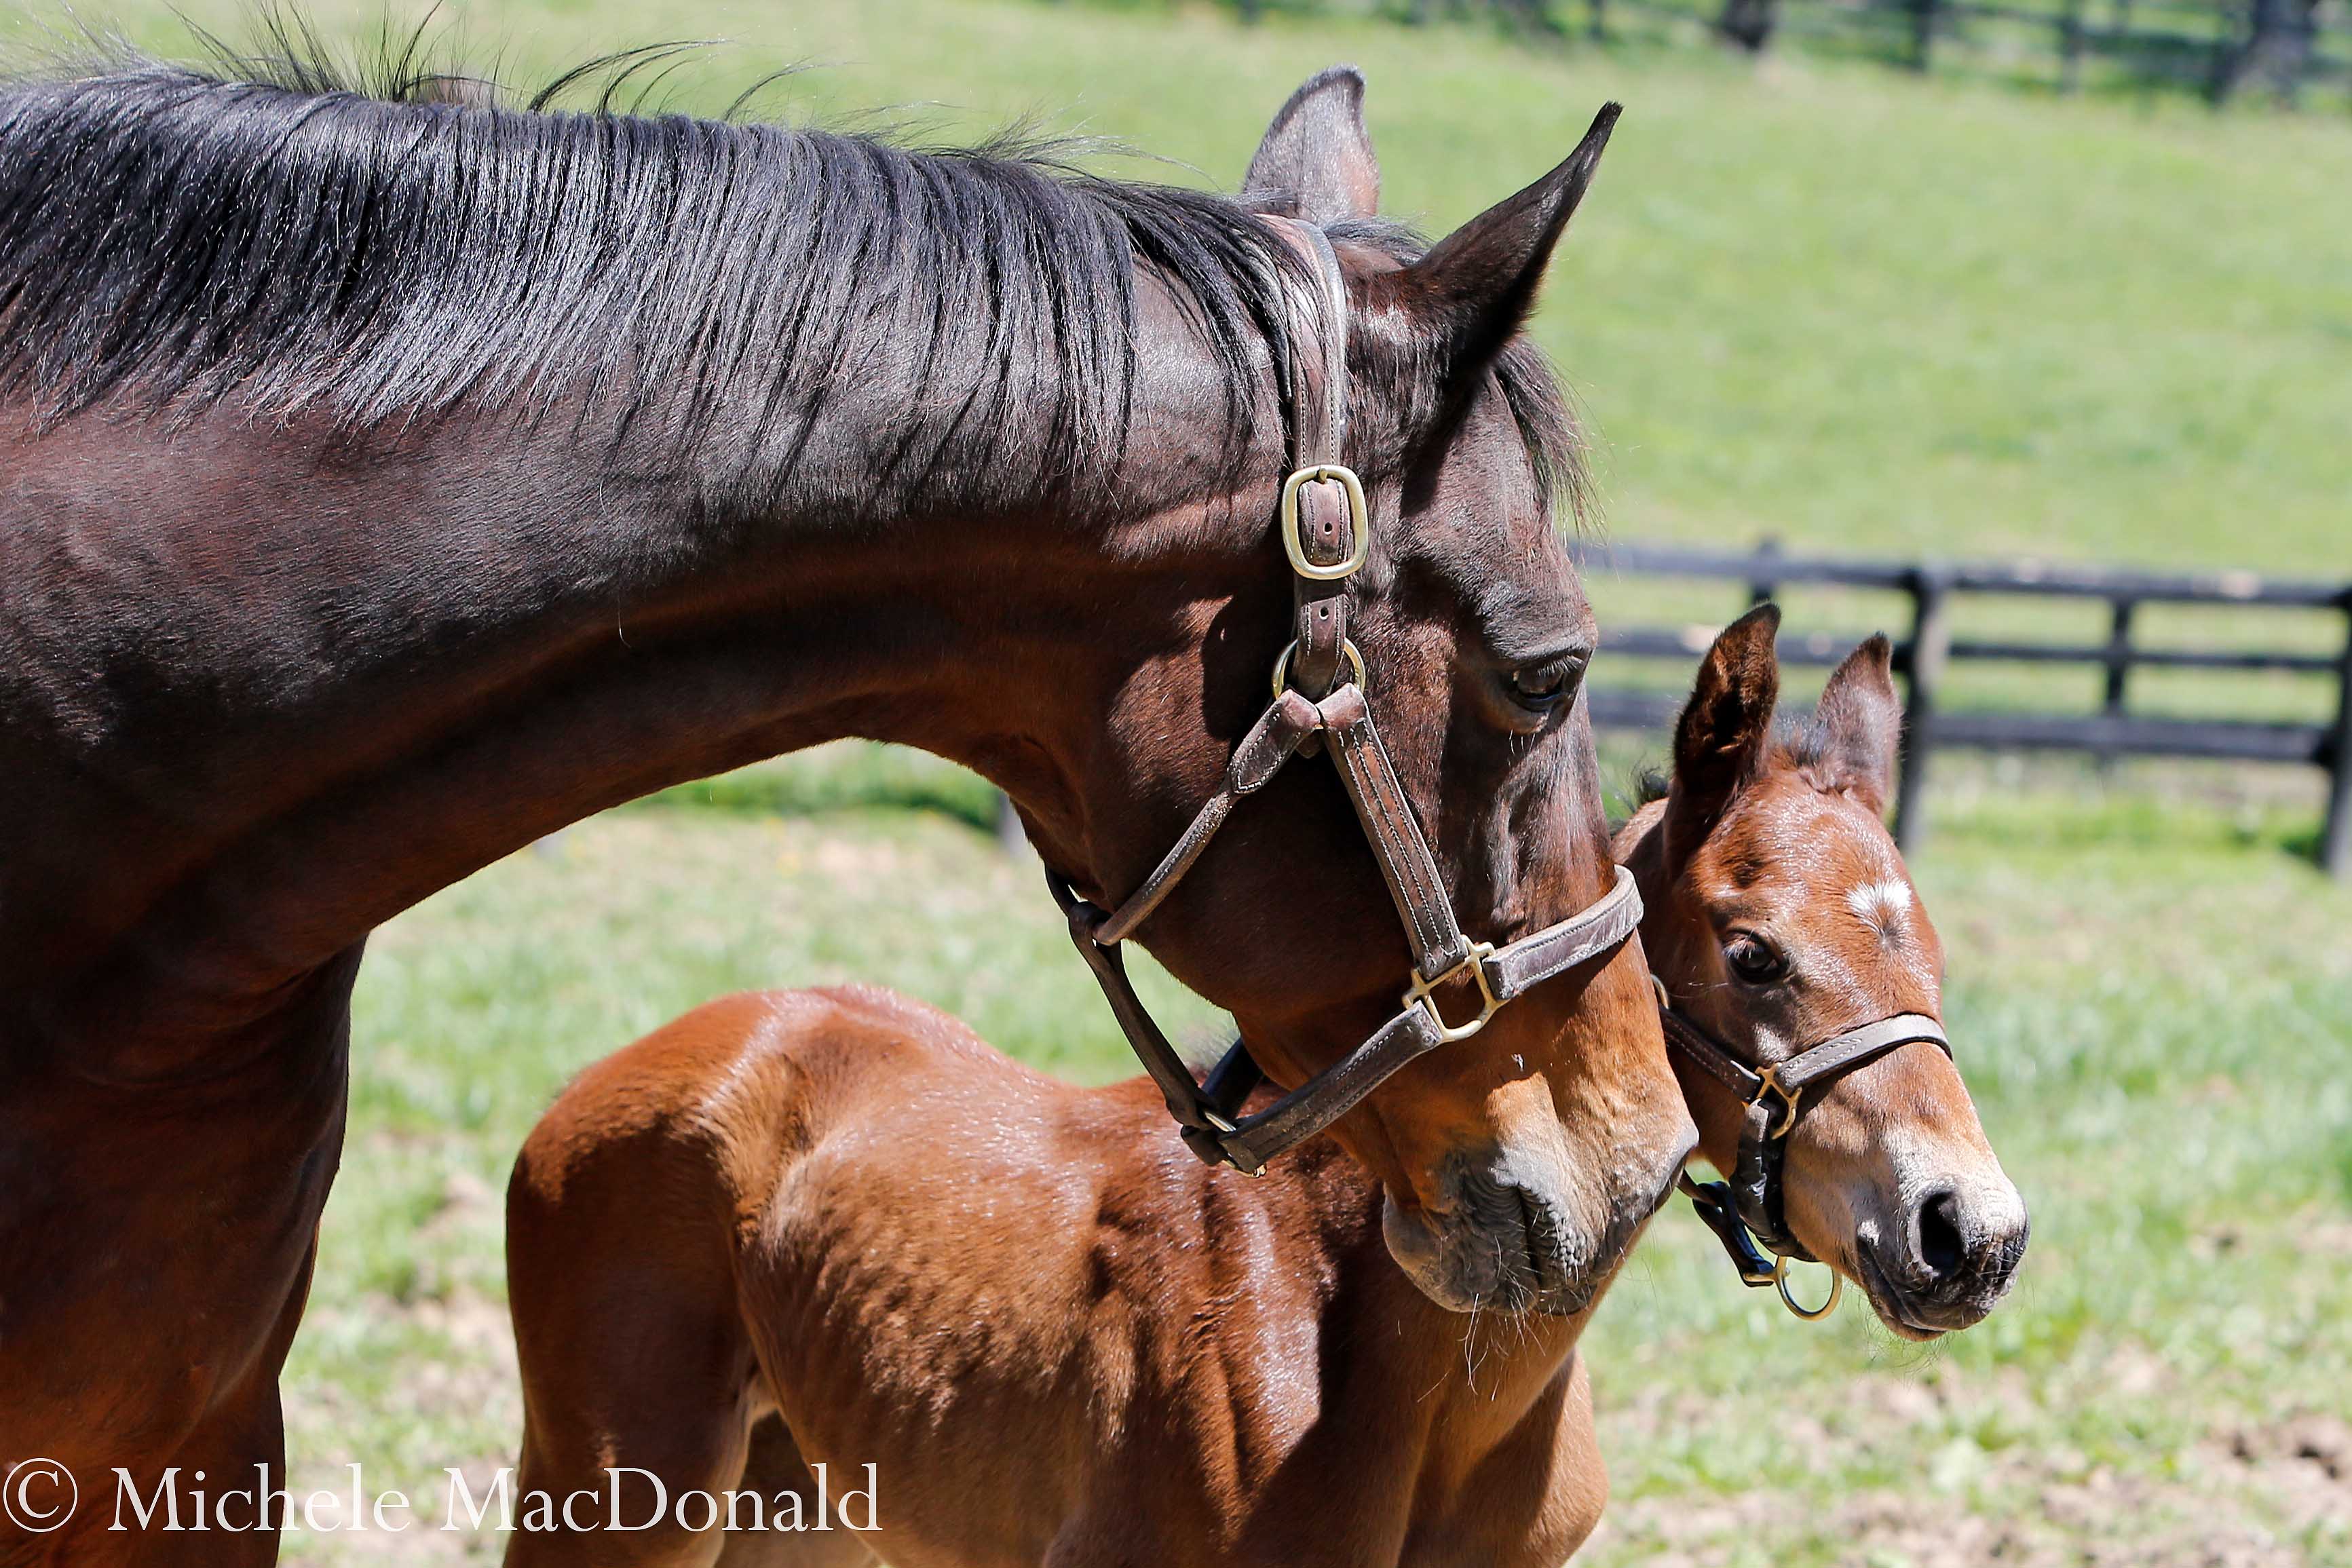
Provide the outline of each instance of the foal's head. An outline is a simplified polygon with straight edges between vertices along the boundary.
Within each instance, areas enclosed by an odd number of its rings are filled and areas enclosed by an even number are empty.
[[[1940,1016],[1941,944],[1881,817],[1891,789],[1901,718],[1885,637],[1869,639],[1833,673],[1811,717],[1800,726],[1775,731],[1777,610],[1767,605],[1727,627],[1708,653],[1676,733],[1671,789],[1620,831],[1619,851],[1639,875],[1648,905],[1643,933],[1646,955],[1677,1007],[1759,1068],[1847,1030],[1900,1013]],[[1906,1337],[1922,1338],[1978,1322],[2007,1288],[2026,1245],[2027,1212],[1988,1145],[1957,1069],[1932,1043],[1906,1045],[1806,1094],[1805,1111],[1788,1138],[1784,1218],[1803,1248],[1864,1288],[1883,1322]],[[1678,1061],[1707,1160],[1728,1173],[1740,1134],[1741,1104],[1713,1077]]]
[[[1361,78],[1335,70],[1305,86],[1276,120],[1254,160],[1244,201],[1281,225],[1319,225],[1337,248],[1348,290],[1348,457],[1370,496],[1371,555],[1349,583],[1349,637],[1363,659],[1365,693],[1465,934],[1497,945],[1575,915],[1611,890],[1605,814],[1580,680],[1595,646],[1594,622],[1557,528],[1573,483],[1567,417],[1558,392],[1520,330],[1556,241],[1593,172],[1612,114],[1558,169],[1427,250],[1373,216],[1380,175],[1360,116]],[[1630,946],[1505,1006],[1479,1035],[1430,1051],[1336,1125],[1335,1134],[1385,1186],[1390,1249],[1424,1291],[1444,1305],[1575,1311],[1590,1299],[1672,1180],[1693,1135],[1660,1040],[1638,959]],[[1238,806],[1213,848],[1140,934],[1172,971],[1234,1012],[1260,1062],[1288,1086],[1333,1063],[1398,1008],[1410,968],[1398,916],[1331,766],[1303,757]],[[1132,815],[1105,817],[1090,848],[1111,895],[1136,885],[1210,781],[1177,743],[1255,716],[1291,624],[1291,581],[1272,522],[1283,454],[1268,449],[1261,470],[1191,531],[1197,670],[1156,650],[1122,691],[1105,775],[1165,796],[1171,813],[1138,833]],[[1450,1020],[1478,1014],[1477,990],[1457,980],[1438,998]],[[1222,767],[1223,740],[1198,761]]]

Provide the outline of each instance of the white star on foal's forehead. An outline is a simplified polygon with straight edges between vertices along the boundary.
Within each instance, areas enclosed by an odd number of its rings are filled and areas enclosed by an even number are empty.
[[[1850,889],[1845,900],[1855,915],[1885,936],[1892,935],[1906,917],[1916,897],[1908,883],[1899,878],[1889,878]]]

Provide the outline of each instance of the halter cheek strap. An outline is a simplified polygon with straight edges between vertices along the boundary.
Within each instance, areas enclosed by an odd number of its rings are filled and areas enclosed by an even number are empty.
[[[1373,720],[1364,690],[1365,664],[1348,636],[1349,580],[1369,558],[1370,518],[1360,482],[1339,460],[1346,425],[1346,294],[1338,259],[1318,227],[1284,225],[1310,264],[1317,286],[1307,310],[1316,351],[1288,355],[1296,467],[1281,487],[1277,526],[1294,577],[1294,638],[1275,664],[1273,700],[1235,748],[1221,784],[1157,866],[1114,910],[1081,899],[1067,878],[1048,870],[1048,883],[1068,920],[1071,936],[1138,1056],[1160,1090],[1187,1145],[1202,1160],[1259,1175],[1267,1161],[1329,1126],[1404,1065],[1441,1045],[1476,1034],[1498,1009],[1539,984],[1615,950],[1639,927],[1643,907],[1632,874],[1620,867],[1606,895],[1572,917],[1503,946],[1471,940],[1461,930],[1438,867]],[[1239,802],[1262,789],[1294,755],[1328,752],[1397,908],[1409,944],[1412,971],[1399,1010],[1339,1062],[1253,1116],[1238,1112],[1264,1074],[1238,1040],[1203,1082],[1197,1082],[1137,996],[1118,951],[1196,863]],[[1440,1011],[1436,989],[1465,979],[1475,985],[1478,1013],[1456,1024]]]

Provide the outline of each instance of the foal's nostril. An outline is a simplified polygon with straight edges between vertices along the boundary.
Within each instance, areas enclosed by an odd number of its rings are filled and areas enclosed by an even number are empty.
[[[1937,1280],[1948,1280],[1958,1274],[1963,1266],[1965,1249],[1958,1223],[1958,1207],[1957,1196],[1948,1190],[1935,1195],[1923,1203],[1917,1215],[1917,1256],[1928,1273]]]

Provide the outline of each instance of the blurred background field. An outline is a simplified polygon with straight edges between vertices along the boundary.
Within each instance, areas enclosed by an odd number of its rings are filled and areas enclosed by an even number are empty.
[[[1221,6],[953,1],[503,0],[444,6],[456,36],[526,83],[591,50],[687,36],[734,39],[668,78],[667,101],[709,110],[780,65],[813,65],[770,95],[772,113],[967,139],[1017,117],[1126,141],[1174,162],[1094,154],[1105,168],[1231,186],[1273,107],[1308,71],[1344,57],[1366,68],[1391,209],[1440,231],[1549,166],[1606,97],[1630,110],[1553,276],[1538,329],[1591,420],[1602,489],[1601,537],[1939,557],[2017,555],[2352,578],[2352,120],[1902,75],[1799,51],[1752,65],[1702,47],[1533,46],[1489,29],[1280,11],[1246,28]],[[1990,1133],[2034,1208],[2034,1244],[2016,1295],[1983,1328],[1927,1350],[1898,1344],[1852,1307],[1826,1328],[1801,1325],[1731,1281],[1710,1239],[1678,1208],[1662,1217],[1588,1340],[1617,1498],[1591,1560],[1632,1563],[2352,1563],[2352,896],[2310,867],[2318,776],[2228,768],[1942,758],[1918,880],[1950,948],[1949,1023]],[[347,1166],[329,1210],[315,1301],[287,1377],[298,1478],[361,1459],[391,1485],[509,1462],[519,1425],[500,1284],[498,1192],[520,1137],[568,1073],[688,1006],[736,987],[877,980],[956,1010],[1009,1052],[1083,1079],[1125,1073],[1129,1063],[1027,862],[996,844],[986,789],[929,759],[851,745],[682,789],[579,826],[433,899],[379,935],[361,984]],[[2158,710],[2325,716],[2325,682],[2254,676],[2146,686]],[[1717,620],[1738,597],[1623,581],[1603,568],[1590,584],[1603,619]],[[291,1541],[297,1562],[494,1557],[493,1541],[424,1535]],[[1791,595],[1793,623],[1868,631],[1892,611],[1862,596]],[[2095,700],[2002,670],[1952,701]],[[184,49],[186,27],[159,8],[111,12],[141,43]],[[1155,996],[1204,1043],[1214,1018],[1162,983]],[[375,20],[357,0],[310,7],[331,34]],[[1622,739],[1607,748],[1619,781],[1656,751]],[[2326,652],[2341,626],[2317,615],[2290,633]],[[2053,606],[2034,634],[2096,637]],[[2253,635],[2183,615],[2160,634]]]

